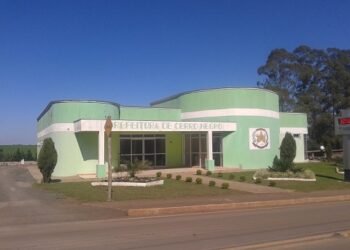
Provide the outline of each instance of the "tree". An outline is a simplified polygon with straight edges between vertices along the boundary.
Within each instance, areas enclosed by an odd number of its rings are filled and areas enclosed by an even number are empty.
[[[33,161],[34,159],[33,155],[32,154],[31,150],[28,149],[26,155],[25,156],[25,160],[29,161]]]
[[[23,153],[20,149],[21,148],[17,148],[13,156],[13,160],[16,161],[20,161],[24,158],[24,154]]]
[[[281,143],[280,150],[280,158],[279,160],[277,156],[274,158],[273,165],[269,170],[281,172],[291,171],[295,172],[299,169],[294,168],[294,164],[293,162],[296,155],[296,143],[293,137],[290,133],[286,133]]]
[[[313,49],[307,46],[300,46],[291,52],[281,49],[276,49],[271,52],[265,65],[259,67],[258,72],[264,78],[256,84],[260,87],[275,91],[280,97],[280,111],[304,112],[308,114],[309,132],[310,143],[307,145],[330,145],[330,147],[340,147],[340,138],[334,135],[334,119],[335,115],[339,114],[340,110],[350,106],[350,50],[343,50],[332,48],[324,50]]]
[[[42,147],[39,153],[38,160],[37,164],[38,164],[39,169],[42,174],[44,183],[48,183],[51,182],[51,176],[53,172],[57,162],[57,152],[55,148],[53,140],[50,138],[46,138],[43,143]]]

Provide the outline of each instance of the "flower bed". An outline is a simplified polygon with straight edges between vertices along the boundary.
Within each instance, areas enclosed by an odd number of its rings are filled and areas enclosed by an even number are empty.
[[[314,173],[310,170],[306,170],[298,172],[293,172],[289,171],[285,172],[278,172],[270,171],[266,169],[264,169],[256,171],[253,177],[254,180],[259,179],[273,180],[284,181],[316,181],[316,177]]]
[[[125,177],[117,177],[119,178],[114,178],[112,181],[112,186],[122,186],[141,187],[146,187],[153,186],[162,185],[164,184],[164,180],[160,180],[156,178],[146,177],[137,177],[133,178]],[[102,180],[104,181],[92,182],[91,185],[94,186],[105,186],[109,185],[107,180]]]

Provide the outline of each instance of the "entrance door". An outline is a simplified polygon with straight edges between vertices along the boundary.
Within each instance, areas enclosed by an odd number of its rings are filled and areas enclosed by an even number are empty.
[[[205,163],[206,155],[207,157],[206,134],[204,133],[187,133],[189,134],[185,134],[185,162],[186,166],[199,166],[204,167]]]
[[[207,137],[206,133],[185,133],[185,166],[196,166],[205,167],[205,161],[207,157]],[[213,133],[213,158],[216,166],[222,166],[223,161],[222,144],[222,134],[218,133]]]

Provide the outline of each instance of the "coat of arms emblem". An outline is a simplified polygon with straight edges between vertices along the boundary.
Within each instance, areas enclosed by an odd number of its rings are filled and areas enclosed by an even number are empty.
[[[261,149],[266,148],[269,144],[269,136],[267,130],[263,128],[257,128],[252,134],[252,144],[256,147]]]

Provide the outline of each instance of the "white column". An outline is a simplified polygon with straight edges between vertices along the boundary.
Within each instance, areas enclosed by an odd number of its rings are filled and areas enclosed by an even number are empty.
[[[101,129],[99,130],[98,139],[98,164],[100,165],[104,165],[105,159],[104,161],[105,151],[105,134],[103,129]]]
[[[207,159],[209,160],[213,160],[212,142],[212,132],[210,129],[207,134]]]

